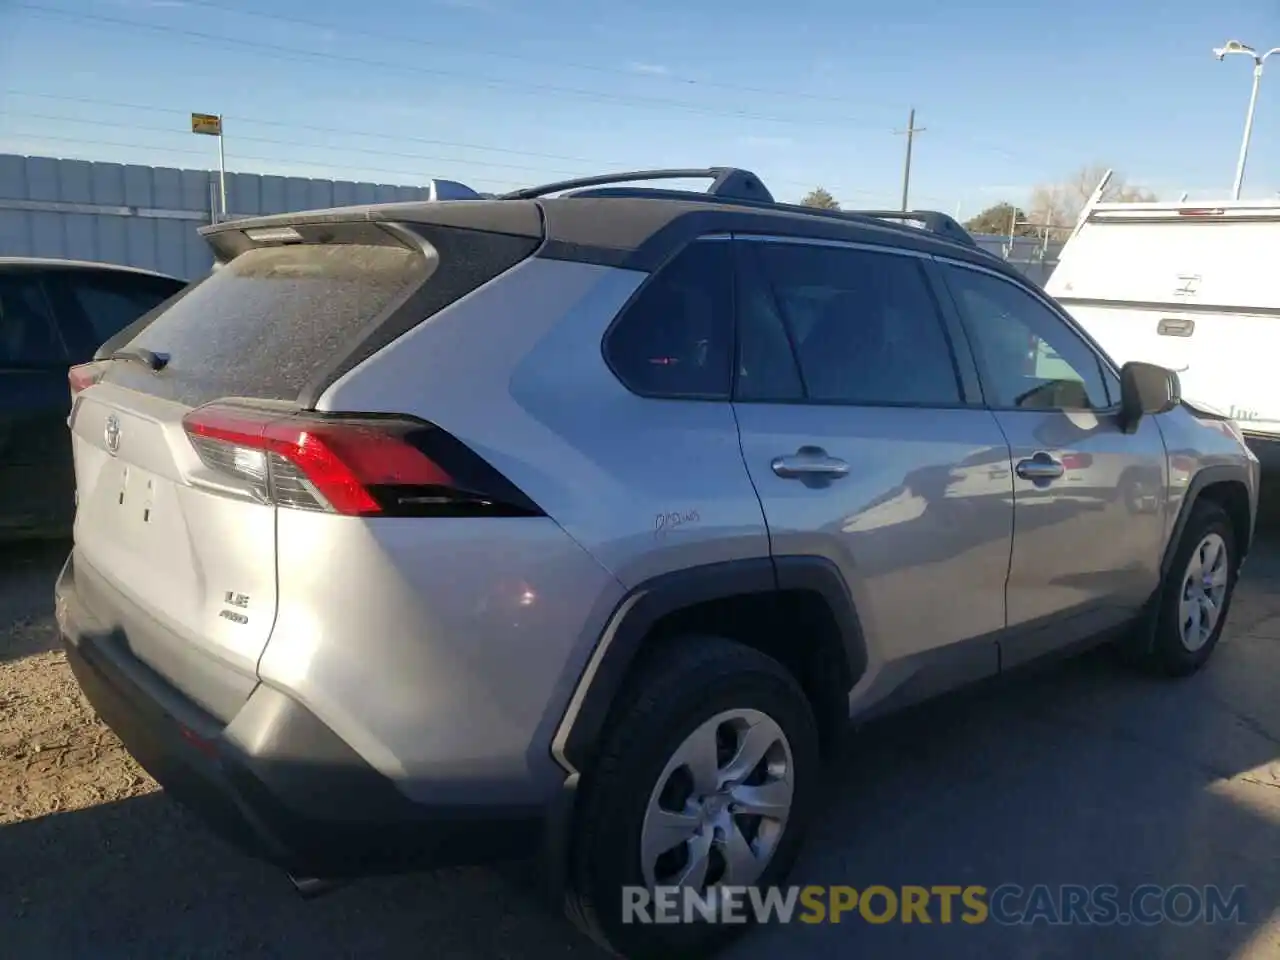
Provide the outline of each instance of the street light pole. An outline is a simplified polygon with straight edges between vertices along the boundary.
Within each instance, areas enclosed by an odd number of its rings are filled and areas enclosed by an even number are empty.
[[[1280,51],[1280,46],[1259,54],[1254,48],[1233,40],[1222,47],[1214,50],[1215,55],[1220,62],[1228,54],[1240,54],[1249,56],[1254,61],[1253,82],[1233,187],[1233,199],[1239,200],[1241,193],[1257,100],[1265,62],[1271,55]]]

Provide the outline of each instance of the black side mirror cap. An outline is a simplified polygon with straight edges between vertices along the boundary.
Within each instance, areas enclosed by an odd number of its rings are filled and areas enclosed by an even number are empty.
[[[1144,415],[1157,415],[1168,411],[1181,404],[1181,386],[1177,373],[1167,368],[1144,362],[1132,361],[1123,365],[1120,372],[1121,387],[1120,420],[1122,428],[1129,433],[1133,432]]]

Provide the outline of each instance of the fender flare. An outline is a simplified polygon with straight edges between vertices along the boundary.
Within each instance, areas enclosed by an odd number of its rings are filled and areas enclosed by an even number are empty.
[[[1247,541],[1238,545],[1242,559],[1247,555],[1253,540],[1257,514],[1257,489],[1250,486],[1247,467],[1231,464],[1218,464],[1201,468],[1194,475],[1188,487],[1164,548],[1160,566],[1161,583],[1167,575],[1194,507],[1206,487],[1220,482],[1237,482],[1243,486],[1250,498],[1250,521]]]
[[[835,622],[840,639],[840,661],[846,675],[840,679],[850,690],[866,670],[867,654],[865,639],[851,594],[835,563],[816,555],[740,559],[704,565],[658,575],[632,588],[613,610],[578,681],[551,743],[552,755],[572,778],[592,763],[611,708],[650,630],[662,617],[703,602],[750,594],[775,594],[780,591],[801,590],[814,592],[824,600]]]

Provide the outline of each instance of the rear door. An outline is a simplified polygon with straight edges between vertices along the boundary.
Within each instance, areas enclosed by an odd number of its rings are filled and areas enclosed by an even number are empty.
[[[65,422],[69,406],[67,376],[70,355],[58,331],[40,272],[34,269],[15,269],[0,273],[0,535],[8,532],[65,532],[74,511],[70,445]]]
[[[1143,417],[1135,433],[1125,434],[1117,423],[1119,383],[1091,346],[1043,296],[1002,274],[969,264],[950,262],[938,265],[969,332],[987,400],[1011,448],[1014,465],[1015,530],[1008,585],[1008,624],[1015,632],[1001,661],[1007,666],[1116,625],[1135,615],[1157,585],[1163,533],[1166,460],[1163,438],[1154,417]]]
[[[79,503],[75,524],[76,550],[124,603],[113,603],[105,590],[97,613],[107,619],[133,604],[167,629],[130,632],[134,653],[199,702],[204,702],[202,652],[252,678],[273,624],[276,606],[275,508],[266,502],[264,453],[211,439],[193,440],[184,429],[184,418],[196,407],[231,396],[284,412],[292,408],[309,381],[344,354],[358,334],[420,284],[430,270],[424,252],[388,239],[386,243],[305,244],[248,249],[170,305],[121,349],[150,352],[168,360],[157,370],[142,360],[111,360],[101,381],[78,395],[71,422]]]
[[[1008,568],[1013,516],[1008,448],[992,415],[975,402],[953,352],[953,340],[917,255],[853,245],[739,237],[739,353],[734,402],[745,460],[763,505],[775,557],[823,557],[836,566],[853,594],[868,642],[872,669],[898,659],[913,664],[917,696],[996,671],[995,634],[1005,625],[1004,588]]]

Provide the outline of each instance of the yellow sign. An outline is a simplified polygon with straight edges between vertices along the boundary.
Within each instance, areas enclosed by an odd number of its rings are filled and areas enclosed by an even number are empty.
[[[220,116],[197,113],[191,113],[191,129],[193,133],[206,135],[221,136],[222,130],[222,120]]]

